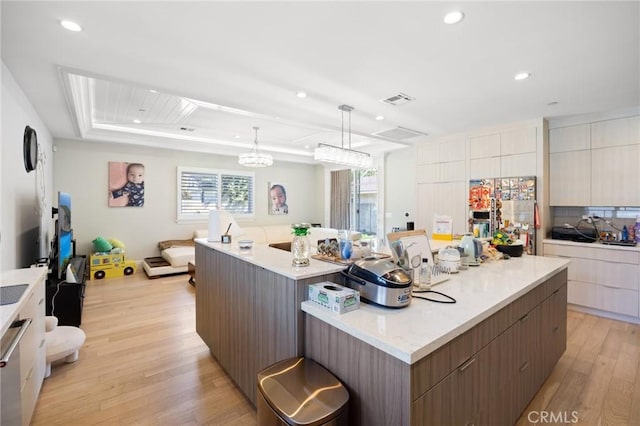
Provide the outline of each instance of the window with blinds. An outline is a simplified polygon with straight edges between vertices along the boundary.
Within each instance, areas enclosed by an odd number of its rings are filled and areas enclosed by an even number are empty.
[[[178,199],[178,221],[185,220],[208,220],[208,210],[215,209],[225,210],[235,215],[254,215],[254,173],[233,171],[179,167],[177,175]]]

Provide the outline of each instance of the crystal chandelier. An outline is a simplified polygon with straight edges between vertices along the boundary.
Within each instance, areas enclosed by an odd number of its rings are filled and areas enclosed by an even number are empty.
[[[257,134],[260,127],[252,127],[255,131],[255,135],[254,146],[251,152],[239,155],[238,164],[249,167],[265,167],[273,165],[273,158],[271,155],[263,153],[258,150],[258,139]]]
[[[342,111],[342,147],[320,143],[314,152],[314,160],[346,165],[352,168],[360,169],[372,167],[373,160],[370,154],[351,149],[351,112],[354,108],[347,105],[341,105],[337,108]],[[349,148],[344,148],[344,113],[349,112]]]

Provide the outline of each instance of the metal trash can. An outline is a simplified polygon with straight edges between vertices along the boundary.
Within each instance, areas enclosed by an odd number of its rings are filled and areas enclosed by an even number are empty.
[[[281,361],[259,372],[257,378],[257,422],[258,426],[301,425],[315,426],[320,425],[348,425],[348,409],[349,393],[342,383],[326,369],[312,360],[302,357]]]

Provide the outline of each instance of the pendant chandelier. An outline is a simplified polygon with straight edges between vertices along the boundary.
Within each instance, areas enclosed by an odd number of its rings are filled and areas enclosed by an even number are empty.
[[[342,111],[342,147],[320,143],[314,152],[314,159],[320,161],[345,165],[355,169],[372,168],[373,160],[370,154],[351,149],[351,112],[354,108],[347,105],[341,105],[337,108]],[[349,119],[348,148],[344,148],[344,113],[348,111]]]
[[[260,127],[252,127],[255,131],[255,137],[254,144],[253,148],[251,152],[239,155],[239,164],[248,167],[265,167],[273,165],[273,158],[271,155],[260,152],[258,148],[258,138],[257,134]]]

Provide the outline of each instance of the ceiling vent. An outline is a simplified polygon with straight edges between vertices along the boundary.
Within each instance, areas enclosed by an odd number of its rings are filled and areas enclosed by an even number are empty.
[[[384,103],[390,104],[395,106],[404,104],[411,101],[415,100],[415,98],[403,93],[399,93],[397,94],[384,99],[379,100]]]
[[[400,126],[395,128],[385,130],[373,133],[371,134],[373,135],[382,137],[397,140],[402,140],[411,138],[419,136],[425,136],[429,134],[422,132],[409,129]]]

